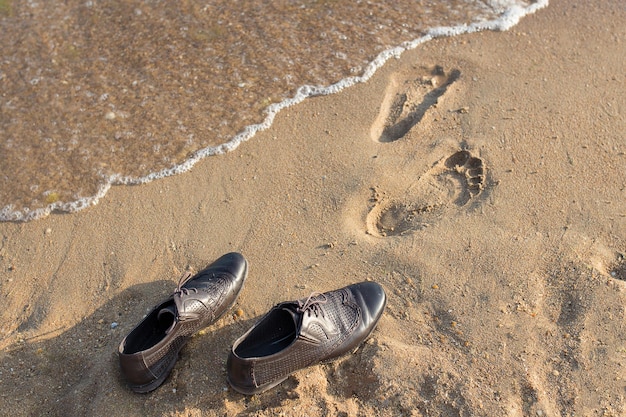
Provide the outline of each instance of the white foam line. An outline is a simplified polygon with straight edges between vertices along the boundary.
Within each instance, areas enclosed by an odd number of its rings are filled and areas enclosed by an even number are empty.
[[[398,58],[405,52],[435,38],[455,36],[487,30],[500,31],[505,31],[518,24],[521,18],[548,6],[550,0],[539,0],[534,3],[525,7],[514,5],[504,11],[500,18],[495,20],[462,25],[451,27],[438,27],[430,29],[426,35],[411,41],[405,42],[398,46],[380,53],[366,68],[362,76],[350,77],[328,86],[314,86],[306,85],[299,88],[294,96],[279,103],[271,104],[266,110],[267,115],[262,123],[247,126],[229,141],[218,146],[204,148],[195,152],[191,157],[179,165],[140,177],[123,176],[118,174],[109,177],[105,183],[94,196],[85,197],[71,203],[57,202],[53,203],[44,208],[35,210],[23,209],[22,211],[14,210],[12,204],[0,209],[0,221],[10,221],[19,222],[33,220],[44,217],[55,211],[71,213],[79,211],[96,204],[106,195],[112,185],[144,184],[154,180],[183,173],[192,169],[196,163],[207,157],[226,153],[234,150],[242,143],[252,138],[256,133],[268,129],[272,124],[276,115],[282,110],[295,105],[312,96],[327,95],[337,93],[350,86],[368,81],[375,73],[381,67],[391,58]]]

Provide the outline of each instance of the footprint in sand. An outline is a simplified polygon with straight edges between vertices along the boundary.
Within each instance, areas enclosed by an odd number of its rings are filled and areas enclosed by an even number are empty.
[[[407,81],[400,87],[396,81],[392,79],[383,99],[379,114],[371,130],[371,135],[374,140],[381,142],[392,142],[402,138],[416,125],[422,120],[428,110],[437,104],[440,97],[445,93],[449,86],[460,77],[460,71],[454,70],[447,73],[441,66],[421,69],[422,75],[412,80]]]
[[[374,190],[374,194],[371,200],[374,204],[367,217],[367,229],[369,234],[380,237],[404,235],[424,228],[441,216],[447,210],[454,207],[462,207],[481,194],[485,187],[486,169],[482,159],[472,155],[468,150],[460,150],[447,157],[440,160],[412,185],[407,189],[402,198],[390,199]]]
[[[370,200],[373,204],[367,216],[367,230],[369,234],[382,237],[403,235],[426,227],[451,208],[465,206],[484,191],[486,180],[486,169],[483,160],[467,150],[459,150],[450,154],[444,154],[427,171],[399,195],[390,198],[374,189],[374,194]],[[399,81],[401,75],[393,76],[384,94],[379,113],[371,128],[371,136],[373,140],[383,143],[395,142],[406,137],[413,128],[422,122],[430,109],[437,106],[452,84],[460,78],[461,72],[455,69],[447,71],[438,65],[428,67],[422,67],[406,81]]]

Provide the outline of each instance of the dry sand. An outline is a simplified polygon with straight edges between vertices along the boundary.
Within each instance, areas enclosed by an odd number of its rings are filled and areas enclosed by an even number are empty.
[[[55,216],[24,224],[0,223],[0,415],[110,415],[461,416],[626,416],[626,200],[626,9],[620,0],[596,2],[556,0],[506,33],[487,32],[432,41],[388,64],[369,82],[333,96],[313,98],[278,115],[274,126],[225,156],[210,157],[189,173],[136,187],[115,187],[99,205],[76,214]],[[363,280],[374,280],[385,286],[389,299],[387,310],[369,340],[356,352],[333,362],[299,371],[274,390],[248,398],[227,388],[224,365],[231,343],[275,303]],[[240,250],[251,264],[249,278],[234,309],[186,345],[170,378],[154,393],[139,396],[126,389],[115,354],[119,342],[154,304],[172,292],[179,274],[188,267],[198,270],[224,252]]]

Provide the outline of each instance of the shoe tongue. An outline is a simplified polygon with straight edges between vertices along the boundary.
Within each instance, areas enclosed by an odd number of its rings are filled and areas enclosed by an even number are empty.
[[[162,308],[157,315],[157,319],[159,323],[168,326],[167,330],[165,332],[166,334],[169,333],[174,326],[176,322],[177,312],[177,307],[173,304],[171,304],[166,307]]]
[[[293,319],[297,338],[304,340],[308,343],[320,344],[328,340],[328,335],[334,334],[335,332],[331,323],[321,322],[315,314],[307,314],[308,310],[302,311],[297,303],[284,306],[283,310],[289,313],[292,318]]]

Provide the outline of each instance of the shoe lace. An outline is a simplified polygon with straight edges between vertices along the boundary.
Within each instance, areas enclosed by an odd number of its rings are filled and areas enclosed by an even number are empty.
[[[323,318],[325,315],[323,310],[321,307],[322,304],[326,304],[328,301],[327,297],[323,294],[318,292],[312,292],[309,296],[304,302],[301,300],[297,300],[298,305],[297,310],[298,312],[304,314],[306,311],[310,317],[313,312],[317,318],[320,314]]]
[[[192,276],[191,272],[187,271],[182,274],[180,278],[176,289],[174,293],[174,294],[183,295],[189,295],[190,290],[191,291],[197,294],[198,290],[195,288],[187,288],[182,286],[192,277]]]

